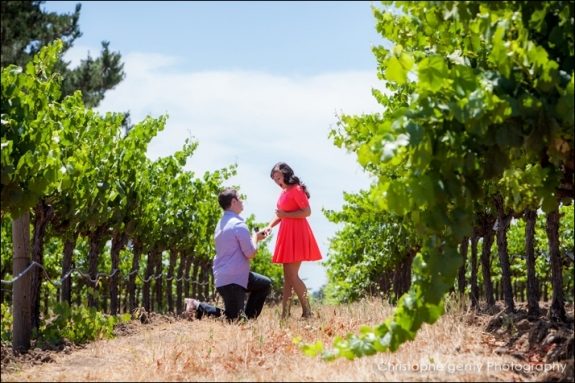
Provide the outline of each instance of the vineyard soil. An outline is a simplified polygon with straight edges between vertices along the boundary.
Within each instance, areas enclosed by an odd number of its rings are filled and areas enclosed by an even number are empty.
[[[315,318],[303,321],[296,317],[297,306],[288,322],[282,324],[279,320],[280,307],[266,306],[259,319],[242,325],[232,325],[216,319],[189,320],[151,312],[115,328],[116,339],[96,341],[85,345],[74,345],[63,338],[57,345],[41,344],[22,355],[15,355],[10,348],[2,346],[2,381],[310,381],[574,381],[573,305],[568,305],[568,323],[553,323],[544,315],[539,318],[528,318],[524,305],[518,304],[516,314],[504,314],[501,301],[492,309],[473,310],[458,302],[447,303],[445,315],[433,326],[424,325],[414,341],[405,343],[394,353],[380,353],[351,361],[341,358],[331,363],[303,355],[297,346],[297,339],[309,344],[320,339],[328,350],[337,335],[358,334],[361,325],[375,326],[392,313],[392,307],[378,300],[368,300],[344,306],[319,306]],[[542,304],[544,314],[548,305]]]

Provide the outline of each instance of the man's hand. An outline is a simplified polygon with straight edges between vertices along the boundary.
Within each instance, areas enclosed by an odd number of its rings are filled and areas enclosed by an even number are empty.
[[[268,234],[265,229],[261,231],[260,231],[258,227],[255,227],[257,241],[260,241],[266,238]]]

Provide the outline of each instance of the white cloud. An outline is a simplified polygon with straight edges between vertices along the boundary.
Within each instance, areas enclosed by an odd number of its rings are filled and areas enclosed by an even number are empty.
[[[280,190],[268,175],[275,162],[286,161],[308,187],[311,193],[312,215],[309,220],[325,257],[328,249],[327,240],[337,229],[321,212],[322,207],[338,210],[343,203],[343,191],[356,192],[369,186],[370,180],[357,163],[356,156],[336,147],[328,137],[329,129],[337,123],[336,113],[355,114],[372,113],[381,109],[371,94],[372,87],[380,87],[374,72],[331,73],[310,77],[288,77],[256,72],[233,71],[185,72],[172,70],[171,66],[179,61],[176,57],[130,53],[123,56],[127,78],[108,93],[98,109],[102,111],[123,112],[130,110],[132,123],[137,123],[147,116],[169,115],[165,129],[150,143],[148,155],[151,159],[170,155],[181,148],[184,140],[192,135],[199,141],[199,146],[186,167],[200,175],[207,171],[213,171],[237,162],[239,174],[229,183],[239,185],[247,198],[243,215],[255,214],[257,220],[266,222],[272,217]],[[311,290],[317,290],[326,280],[321,266],[303,263],[300,275]]]

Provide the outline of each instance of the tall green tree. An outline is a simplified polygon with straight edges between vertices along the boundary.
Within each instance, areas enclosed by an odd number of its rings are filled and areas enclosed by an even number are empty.
[[[10,63],[24,68],[43,47],[59,38],[63,43],[62,53],[52,72],[60,73],[63,77],[60,101],[77,90],[81,90],[84,104],[87,108],[97,107],[104,97],[105,92],[113,88],[124,79],[125,75],[120,53],[109,51],[109,42],[103,40],[101,53],[99,57],[94,58],[89,55],[75,68],[69,68],[70,63],[63,60],[64,53],[72,47],[75,40],[82,36],[78,22],[80,17],[81,3],[77,4],[74,13],[64,14],[48,12],[41,7],[46,1],[1,1],[0,5],[1,15],[1,67],[5,69]]]

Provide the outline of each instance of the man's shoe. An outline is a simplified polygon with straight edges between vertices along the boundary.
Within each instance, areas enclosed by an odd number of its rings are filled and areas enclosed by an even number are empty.
[[[185,298],[184,301],[185,308],[188,315],[189,319],[193,319],[196,310],[200,303],[196,300],[191,298]]]

